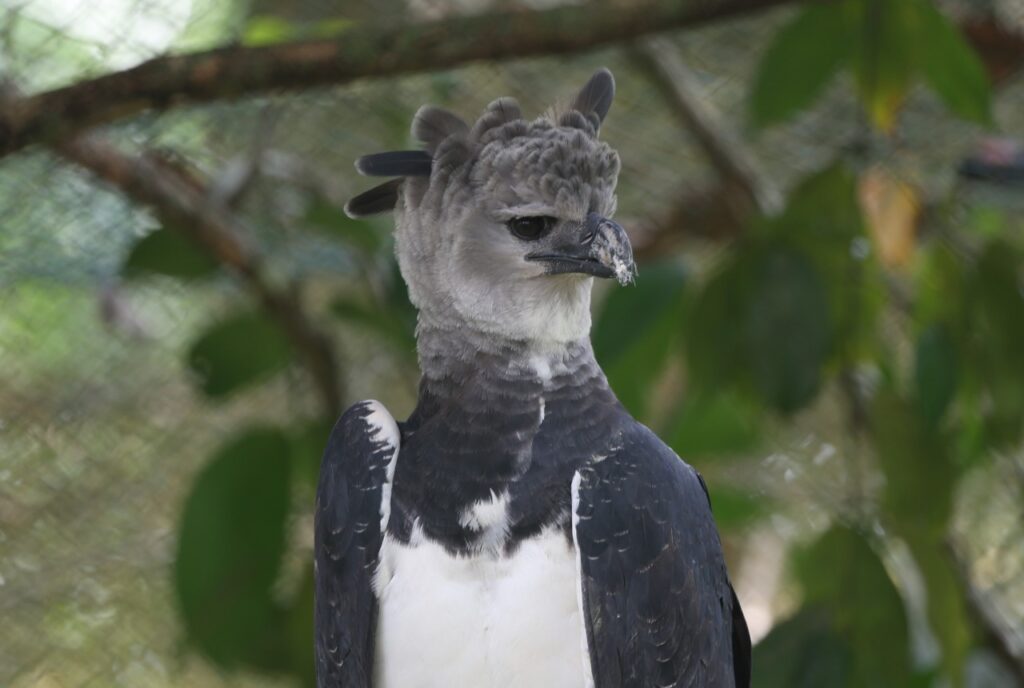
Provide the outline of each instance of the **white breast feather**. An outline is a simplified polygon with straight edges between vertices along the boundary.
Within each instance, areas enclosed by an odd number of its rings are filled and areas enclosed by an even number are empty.
[[[380,600],[376,648],[376,685],[386,688],[491,688],[580,687],[592,686],[584,647],[579,639],[585,637],[579,603],[576,559],[563,531],[553,527],[523,542],[511,557],[485,550],[470,556],[453,557],[440,544],[426,539],[417,526],[408,545],[385,538],[374,586]]]
[[[381,402],[373,400],[363,402],[370,411],[365,421],[372,431],[371,440],[376,443],[384,443],[391,448],[391,455],[386,468],[386,478],[381,490],[380,519],[381,532],[386,534],[391,508],[392,485],[400,444],[400,431],[394,419]]]
[[[500,493],[491,492],[491,498],[478,501],[465,510],[460,516],[459,522],[463,526],[479,534],[476,543],[476,548],[480,551],[495,551],[504,545],[509,528],[508,507],[509,496],[507,490]]]
[[[578,544],[577,529],[580,519],[578,512],[579,502],[579,491],[582,477],[579,471],[576,471],[571,482],[571,502],[572,534],[575,553],[574,561],[576,572],[576,598],[578,610],[581,620],[585,620],[583,597],[583,579],[581,553]],[[583,664],[584,682],[585,688],[593,688],[594,684],[592,673],[592,667],[589,657],[589,651],[585,623],[581,623],[581,629],[580,641]]]

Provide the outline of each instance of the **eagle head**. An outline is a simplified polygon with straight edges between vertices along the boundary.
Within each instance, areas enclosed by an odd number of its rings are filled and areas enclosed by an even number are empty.
[[[553,109],[533,120],[524,119],[517,103],[508,97],[493,101],[472,126],[447,110],[425,105],[415,115],[411,131],[425,149],[371,155],[357,160],[357,169],[366,174],[399,177],[351,200],[345,210],[357,217],[394,207],[396,215],[396,251],[401,271],[422,320],[446,327],[468,327],[508,339],[547,342],[570,342],[588,335],[590,324],[590,293],[594,277],[615,278],[621,283],[632,281],[635,271],[630,242],[623,228],[612,220],[616,205],[615,190],[620,164],[616,151],[598,139],[599,128],[611,105],[615,86],[610,70],[597,71],[564,109]]]

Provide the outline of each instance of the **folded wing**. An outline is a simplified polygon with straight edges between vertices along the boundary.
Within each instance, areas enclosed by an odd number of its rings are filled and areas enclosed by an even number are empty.
[[[395,421],[382,405],[374,401],[365,401],[351,407],[335,424],[322,460],[315,508],[315,657],[318,688],[368,688],[372,680],[377,603],[371,584],[376,567],[390,506],[390,483],[398,453],[400,434]]]

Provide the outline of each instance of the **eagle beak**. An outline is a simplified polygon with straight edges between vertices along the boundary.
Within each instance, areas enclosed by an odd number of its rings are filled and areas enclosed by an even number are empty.
[[[528,254],[526,260],[546,263],[548,274],[582,273],[602,278],[616,278],[619,283],[624,285],[634,280],[636,268],[629,239],[623,227],[618,223],[591,212],[584,223],[582,233],[570,244],[540,253]]]

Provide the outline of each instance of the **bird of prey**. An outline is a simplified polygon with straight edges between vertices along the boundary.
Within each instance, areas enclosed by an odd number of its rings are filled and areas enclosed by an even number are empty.
[[[630,240],[613,216],[619,157],[597,134],[615,94],[613,76],[603,68],[566,105],[529,121],[512,98],[497,99],[472,126],[447,110],[425,105],[415,115],[411,130],[423,149],[367,155],[356,162],[359,172],[393,179],[352,199],[345,208],[352,217],[395,210],[397,259],[418,315],[417,348],[422,373],[417,406],[401,424],[377,401],[359,402],[344,413],[332,431],[321,466],[315,517],[315,650],[318,687],[679,687],[728,688],[749,686],[750,642],[742,612],[729,580],[703,479],[618,402],[594,356],[589,339],[592,278],[634,279]]]

